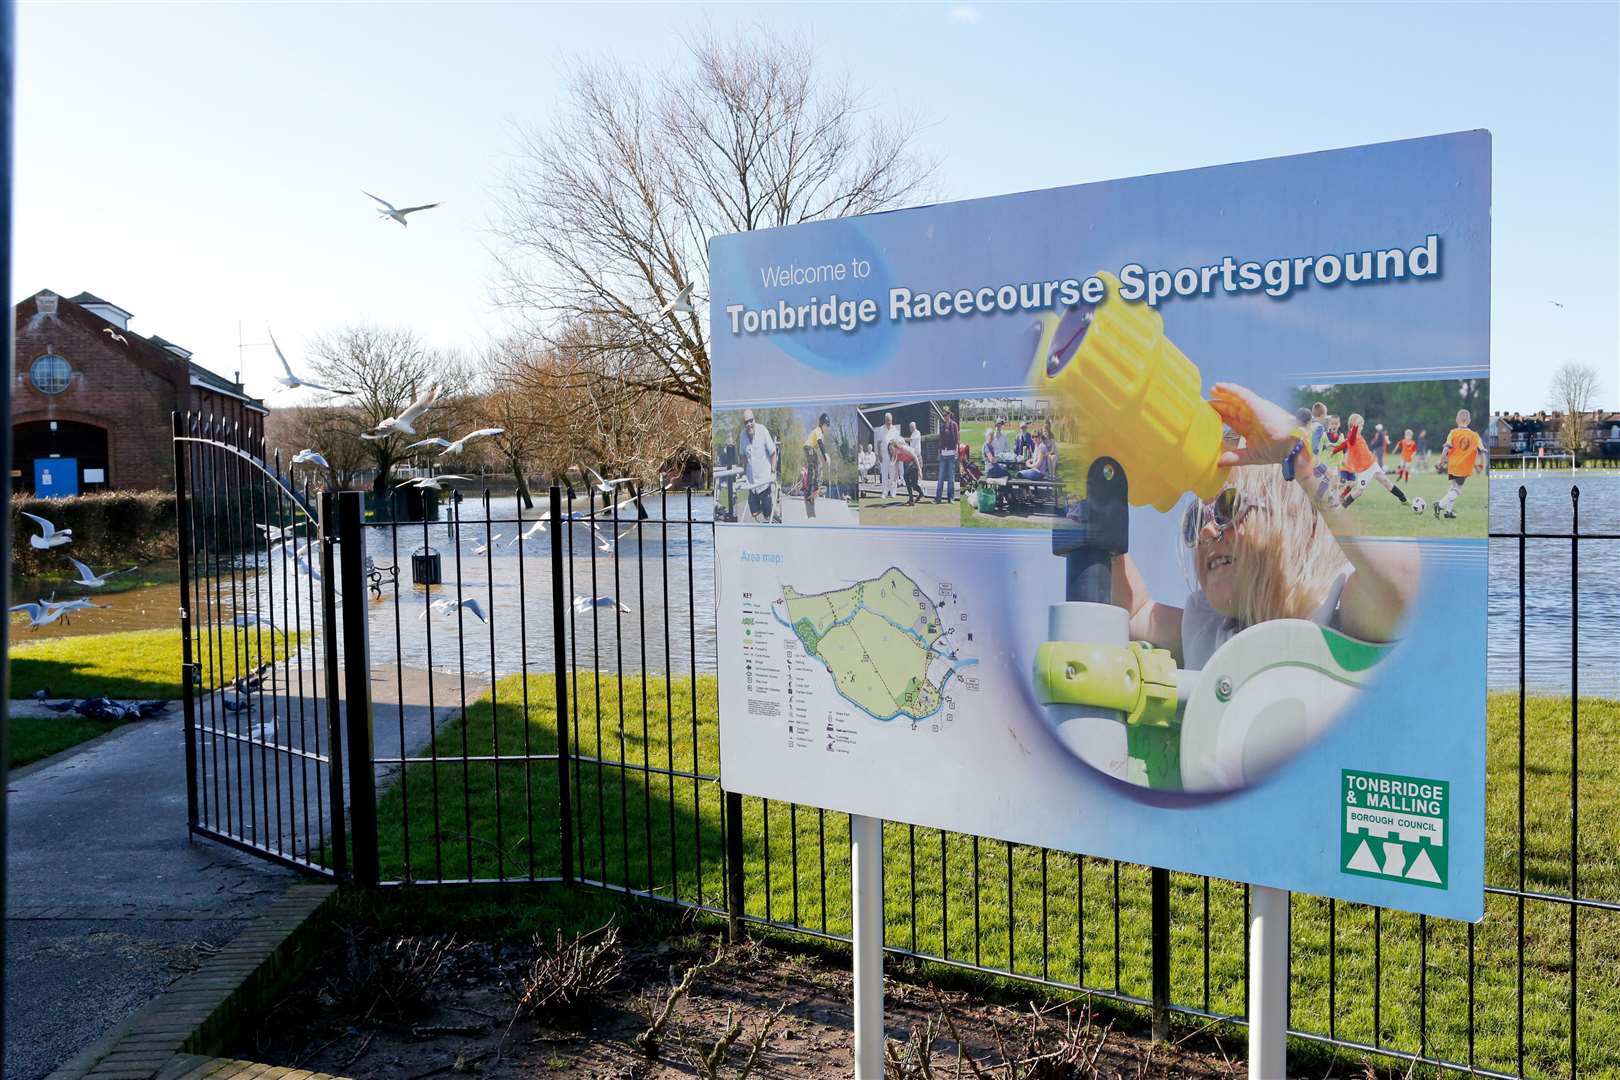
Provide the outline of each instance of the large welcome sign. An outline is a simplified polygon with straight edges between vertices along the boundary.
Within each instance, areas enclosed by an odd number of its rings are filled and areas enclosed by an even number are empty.
[[[717,237],[710,246],[722,781],[732,791],[1439,915],[1473,920],[1482,916],[1487,488],[1481,431],[1489,413],[1490,136],[1472,132]]]

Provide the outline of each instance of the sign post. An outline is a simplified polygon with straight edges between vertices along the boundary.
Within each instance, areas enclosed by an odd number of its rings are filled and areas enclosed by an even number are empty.
[[[870,816],[851,815],[852,865],[854,1015],[854,1075],[857,1080],[883,1080],[885,1040],[883,1010],[883,893],[882,820]]]
[[[1277,1080],[1287,1076],[1286,1047],[1288,1020],[1288,929],[1289,891],[1265,886],[1250,886],[1249,943],[1250,978],[1248,999],[1249,1035],[1248,1075],[1251,1080]]]
[[[726,791],[852,815],[856,1076],[882,1072],[882,823],[897,822],[1251,884],[1251,1075],[1272,1080],[1286,1070],[1288,902],[1291,891],[1467,921],[1483,917],[1488,486],[1472,482],[1489,401],[1490,135],[1477,131],[712,237],[709,247],[712,435],[717,482],[740,490],[716,500],[714,543],[721,774]],[[1370,432],[1445,431],[1446,469],[1383,471]],[[1170,983],[1163,968],[1154,978],[1155,1030],[1166,1029]],[[1170,938],[1164,903],[1153,927],[1156,946]]]

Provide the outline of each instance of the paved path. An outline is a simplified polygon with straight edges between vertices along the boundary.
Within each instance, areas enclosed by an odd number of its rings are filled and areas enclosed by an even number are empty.
[[[13,778],[9,788],[9,846],[6,945],[6,1036],[4,1076],[37,1080],[120,1025],[165,986],[236,935],[244,922],[276,899],[297,877],[290,871],[209,841],[189,842],[186,827],[186,790],[182,718],[178,707],[164,718],[130,724],[79,752]],[[377,756],[398,756],[402,718],[406,747],[425,745],[433,721],[441,723],[460,706],[460,682],[441,672],[432,675],[436,709],[426,707],[427,673],[380,668],[372,673]],[[468,682],[468,701],[486,687]]]

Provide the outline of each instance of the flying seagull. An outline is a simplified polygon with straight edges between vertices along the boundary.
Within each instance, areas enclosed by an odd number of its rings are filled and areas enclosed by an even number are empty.
[[[592,525],[592,531],[598,542],[597,547],[604,552],[616,552],[617,541],[635,530],[637,526],[633,524],[619,532],[611,541],[600,530],[597,526]]]
[[[617,609],[620,613],[631,613],[631,608],[609,596],[588,597],[576,594],[573,598],[572,606],[576,613],[585,613],[595,608]]]
[[[29,621],[29,628],[34,629],[47,625],[61,618],[65,612],[62,606],[48,603],[32,602],[17,605],[10,608],[11,613],[21,611],[27,614]]]
[[[363,192],[380,204],[386,209],[380,211],[380,216],[394,220],[403,226],[408,226],[406,216],[412,213],[436,207],[441,203],[434,203],[402,208],[397,208],[385,200],[361,189]]]
[[[122,570],[110,571],[102,575],[96,575],[88,565],[72,557],[68,557],[79,575],[78,580],[72,583],[86,587],[93,588],[103,586],[109,577],[135,569],[135,565]]]
[[[289,363],[268,327],[267,332],[273,348],[285,371],[285,376],[275,376],[276,380],[289,390],[305,387],[340,395],[353,395],[354,391],[338,390],[298,377],[291,368]]]
[[[440,491],[445,490],[441,482],[450,480],[471,482],[473,478],[455,474],[440,474],[440,475],[408,479],[395,486],[403,487],[410,486],[421,489],[436,490]]]
[[[504,433],[504,428],[492,427],[475,430],[453,441],[438,437],[427,438],[407,445],[404,449],[409,450],[425,446],[439,446],[444,448],[439,455],[441,457],[461,453],[465,448],[465,443],[478,438],[495,436]]]
[[[598,473],[588,467],[578,466],[581,471],[589,477],[591,487],[605,496],[611,496],[614,486],[625,483],[632,483],[634,479],[629,477],[606,480]]]
[[[693,285],[689,283],[681,287],[676,296],[659,311],[656,317],[660,319],[672,313],[692,313],[691,300]]]
[[[46,519],[27,512],[21,512],[22,516],[31,519],[41,527],[42,533],[30,537],[31,547],[43,550],[72,543],[72,528],[59,529]]]
[[[105,609],[110,605],[98,605],[85,598],[76,598],[70,601],[53,605],[58,611],[63,616],[82,610],[99,609]]]
[[[290,464],[294,465],[303,464],[314,464],[322,468],[330,468],[329,464],[322,454],[313,449],[307,448],[298,452],[291,460]]]
[[[526,530],[514,536],[507,546],[514,546],[533,538],[547,531],[547,520],[550,511],[546,515],[537,520]]]
[[[450,598],[442,598],[434,601],[424,609],[418,619],[425,618],[430,611],[437,611],[446,615],[454,614],[458,608],[465,608],[481,621],[487,622],[487,617],[477,599],[469,597],[458,602]]]
[[[396,417],[385,418],[376,427],[361,433],[361,438],[371,440],[383,439],[396,432],[415,434],[414,423],[437,399],[441,389],[436,383]]]
[[[108,335],[111,339],[127,346],[129,342],[127,338],[112,328],[106,327],[101,331]]]
[[[477,544],[474,548],[474,555],[483,555],[489,552],[492,547],[496,546],[496,542],[501,539],[502,533],[495,533],[489,537],[487,542]]]

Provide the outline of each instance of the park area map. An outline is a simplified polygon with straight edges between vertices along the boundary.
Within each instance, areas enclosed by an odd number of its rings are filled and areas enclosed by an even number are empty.
[[[824,663],[839,694],[878,721],[905,717],[921,721],[938,712],[943,702],[945,684],[954,670],[954,654],[947,643],[948,631],[933,600],[903,571],[892,567],[879,576],[836,591],[802,594],[785,585],[777,616],[792,629],[806,653]]]

